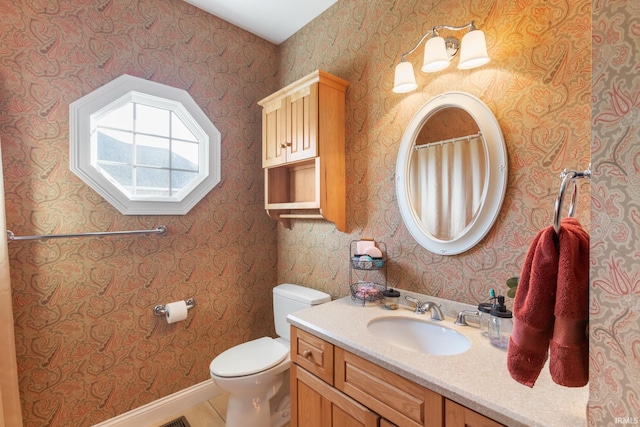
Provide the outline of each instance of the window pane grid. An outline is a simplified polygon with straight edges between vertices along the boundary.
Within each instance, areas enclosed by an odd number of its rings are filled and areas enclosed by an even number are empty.
[[[135,102],[131,102],[133,113],[133,130],[120,128],[112,121],[107,125],[96,124],[98,137],[111,138],[113,144],[120,143],[131,151],[127,157],[130,161],[118,161],[113,158],[99,156],[97,162],[103,171],[133,195],[153,195],[174,196],[200,173],[199,156],[199,141],[174,112],[170,110],[150,106]],[[124,141],[109,135],[115,133],[121,134]],[[156,124],[161,132],[154,132],[152,124]],[[141,117],[145,113],[153,113],[145,117]],[[124,170],[130,170],[130,174],[123,173]],[[104,144],[108,145],[110,141],[105,139]],[[159,123],[163,120],[168,120],[168,123]]]

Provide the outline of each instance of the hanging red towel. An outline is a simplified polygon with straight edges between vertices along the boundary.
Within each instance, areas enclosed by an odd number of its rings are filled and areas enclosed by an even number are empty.
[[[566,218],[562,220],[559,232],[559,256],[558,277],[555,308],[554,312],[555,316],[554,332],[550,344],[550,370],[552,379],[558,384],[569,387],[580,387],[586,385],[588,381],[588,303],[589,281],[589,237],[576,218]]]
[[[589,237],[575,218],[564,218],[561,223],[560,230],[557,235],[552,227],[547,227],[536,236],[528,252],[522,271],[514,303],[514,326],[508,350],[507,365],[513,379],[532,388],[549,354],[552,380],[561,385],[579,388],[588,382],[588,340],[587,335],[588,309]]]
[[[557,235],[552,227],[546,227],[534,239],[529,249],[522,270],[513,306],[514,325],[508,348],[507,363],[509,371],[513,379],[532,388],[547,359],[548,354],[549,342],[553,333],[555,297],[558,267]]]

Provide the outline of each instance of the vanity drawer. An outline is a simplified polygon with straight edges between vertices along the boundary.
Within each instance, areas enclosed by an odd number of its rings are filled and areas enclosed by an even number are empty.
[[[333,385],[334,381],[334,346],[331,344],[304,331],[292,326],[291,329],[291,348],[290,357],[292,362],[304,368],[329,384]]]
[[[428,426],[433,427],[442,427],[444,418],[444,399],[441,395],[416,384],[398,375],[340,348],[335,347],[335,387],[395,424],[410,427]]]

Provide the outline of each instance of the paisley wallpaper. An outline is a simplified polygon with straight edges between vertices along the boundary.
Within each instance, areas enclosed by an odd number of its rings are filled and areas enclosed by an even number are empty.
[[[348,295],[348,250],[350,241],[366,235],[387,243],[389,262],[388,282],[391,286],[469,303],[487,299],[490,287],[506,293],[506,279],[519,273],[529,244],[539,230],[553,222],[554,204],[560,182],[559,175],[564,168],[583,170],[589,165],[591,48],[590,29],[591,4],[586,0],[513,2],[508,0],[435,0],[382,2],[341,1],[284,43],[280,65],[280,84],[287,83],[319,67],[350,81],[347,95],[347,234],[339,233],[328,223],[296,221],[290,230],[283,229],[278,232],[278,281],[294,281],[317,287],[334,295]],[[506,141],[509,158],[509,178],[504,204],[495,226],[480,244],[468,252],[455,256],[444,256],[428,252],[415,242],[402,222],[395,197],[396,158],[403,131],[416,111],[431,97],[450,90],[469,92],[483,100],[497,117]],[[402,52],[408,51],[426,31],[436,25],[462,25],[472,20],[485,32],[491,62],[483,67],[466,71],[456,70],[455,63],[441,73],[421,74],[422,47],[407,58],[414,63],[419,89],[411,94],[392,93],[393,72]],[[584,226],[589,227],[589,184],[581,183],[578,216]]]
[[[179,0],[26,1],[0,0],[0,121],[8,229],[19,235],[148,229],[163,224],[169,228],[168,236],[91,238],[9,243],[20,389],[25,426],[89,426],[208,379],[208,364],[219,352],[247,340],[274,333],[270,292],[276,282],[276,226],[264,213],[261,162],[261,111],[256,101],[276,90],[277,47]],[[123,216],[69,171],[68,103],[125,73],[188,90],[222,134],[222,182],[185,216]],[[170,325],[152,313],[154,305],[195,297],[197,304],[186,321]]]
[[[325,290],[335,297],[347,295],[349,242],[365,235],[385,242],[389,250],[389,285],[471,303],[485,298],[490,287],[505,291],[505,279],[518,274],[530,241],[538,230],[550,224],[562,168],[584,170],[592,160],[593,180],[581,183],[577,217],[592,234],[591,299],[591,369],[589,423],[594,426],[631,424],[640,413],[637,392],[640,387],[638,233],[639,180],[638,147],[638,5],[629,1],[398,0],[393,2],[341,0],[278,48],[178,0],[0,1],[0,120],[8,228],[20,235],[148,228],[164,223],[171,230],[167,237],[79,239],[9,244],[23,415],[27,426],[91,425],[208,379],[208,363],[219,352],[242,341],[273,332],[270,289],[278,282],[293,282]],[[222,182],[187,215],[124,217],[68,171],[68,103],[125,72],[187,89],[222,132]],[[474,249],[451,258],[431,254],[415,243],[402,223],[395,198],[394,172],[399,141],[414,112],[431,97],[447,90],[467,91],[485,101],[500,121],[509,153],[509,184],[501,215],[488,236]],[[294,219],[290,230],[269,221],[264,212],[260,151],[260,111],[254,102],[319,67],[351,82],[347,95],[347,233],[338,232],[330,223]],[[392,93],[393,66],[430,26],[446,23],[457,25],[473,20],[485,32],[492,62],[470,72],[451,68],[433,75],[418,74],[419,90],[406,96]],[[151,314],[153,305],[194,296],[198,303],[186,322],[168,325]],[[409,60],[418,65],[422,55],[417,51]]]
[[[591,215],[592,219],[591,250],[592,265],[590,270],[591,290],[590,321],[591,336],[590,351],[590,399],[588,416],[590,426],[640,425],[640,290],[640,150],[640,86],[639,71],[640,31],[638,23],[640,16],[640,1],[593,1],[592,141],[591,146],[593,176],[591,186]]]

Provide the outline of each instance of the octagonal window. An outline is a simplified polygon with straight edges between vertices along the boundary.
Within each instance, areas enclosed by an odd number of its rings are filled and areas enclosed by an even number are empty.
[[[186,91],[127,75],[126,74],[70,104],[70,169],[124,214],[185,214],[220,181],[220,133]]]

